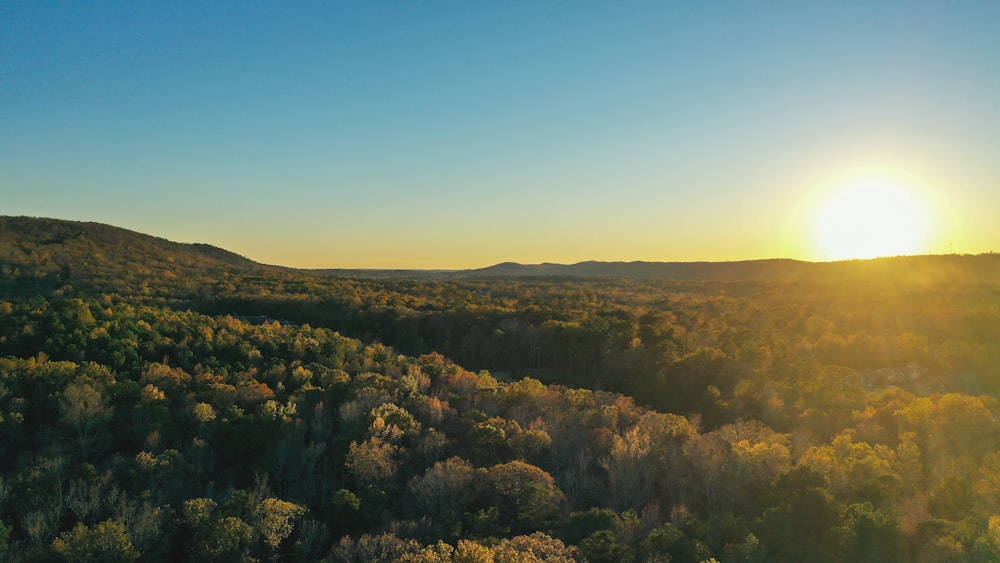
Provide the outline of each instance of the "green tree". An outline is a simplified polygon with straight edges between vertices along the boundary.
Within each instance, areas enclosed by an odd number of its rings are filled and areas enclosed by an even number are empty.
[[[4,556],[4,554],[8,551],[9,547],[8,541],[11,531],[11,527],[7,525],[0,519],[0,557]]]
[[[513,532],[543,529],[555,515],[564,499],[564,495],[557,487],[552,476],[540,468],[521,461],[514,461],[509,463],[496,465],[488,469],[487,474],[489,482],[498,496],[502,509],[510,519]]]
[[[345,489],[340,489],[334,495],[330,502],[329,517],[335,529],[348,531],[352,531],[359,528],[359,519],[361,507],[361,500],[356,494],[349,490]]]
[[[611,530],[600,530],[592,534],[581,541],[579,547],[586,560],[593,563],[615,563],[633,560],[633,552],[630,546],[619,541]]]
[[[902,537],[898,525],[890,512],[873,508],[871,503],[867,502],[848,506],[844,514],[844,527],[848,541],[847,556],[853,561],[875,563],[901,560],[907,554],[901,541]]]
[[[778,477],[771,493],[777,504],[765,511],[755,524],[756,534],[767,548],[769,555],[777,561],[837,561],[840,548],[838,535],[834,529],[840,522],[840,512],[834,498],[823,486],[823,476],[807,466],[799,466]]]
[[[971,513],[976,500],[972,485],[969,481],[958,477],[950,476],[937,485],[931,493],[928,503],[928,508],[934,517],[952,520],[960,520]]]

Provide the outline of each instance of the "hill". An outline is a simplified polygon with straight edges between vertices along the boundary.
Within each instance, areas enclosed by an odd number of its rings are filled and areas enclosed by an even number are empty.
[[[811,262],[788,259],[773,259],[721,262],[610,262],[588,261],[565,265],[548,263],[528,265],[507,262],[485,268],[452,273],[460,277],[511,277],[515,278],[550,277],[587,277],[624,278],[640,280],[709,281],[717,282],[738,281],[883,281],[894,283],[937,285],[957,282],[970,283],[993,283],[1000,275],[1000,254],[988,254],[973,256],[947,255],[905,256],[831,262]]]
[[[0,216],[0,289],[8,294],[29,289],[62,287],[67,284],[106,292],[141,293],[143,285],[169,285],[182,291],[184,278],[212,276],[222,280],[232,274],[278,269],[257,263],[231,252],[206,244],[184,244],[104,224],[41,218]]]
[[[586,261],[567,265],[548,263],[533,265],[525,265],[509,262],[481,269],[468,271],[469,276],[505,276],[524,277],[547,276],[590,277],[616,277],[638,279],[666,279],[690,281],[718,281],[786,279],[798,275],[816,265],[810,263],[786,259],[761,260],[730,262],[647,262],[643,261],[617,262]]]
[[[105,291],[127,292],[136,286],[121,287],[123,282],[157,281],[156,285],[184,278],[210,276],[224,282],[235,273],[273,274],[294,272],[341,278],[378,279],[424,279],[553,278],[620,278],[642,280],[705,281],[882,281],[907,284],[938,285],[954,283],[991,283],[1000,278],[1000,254],[907,256],[832,262],[811,262],[788,259],[772,259],[719,262],[616,262],[586,261],[573,264],[524,264],[505,262],[484,268],[463,270],[337,269],[298,270],[261,264],[226,250],[206,244],[184,244],[104,224],[43,218],[0,216],[0,261],[6,282],[14,279],[55,288],[68,283]]]

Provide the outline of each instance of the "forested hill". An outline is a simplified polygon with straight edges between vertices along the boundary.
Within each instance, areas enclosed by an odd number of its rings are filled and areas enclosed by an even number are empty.
[[[568,265],[547,263],[528,265],[509,262],[480,269],[461,272],[462,276],[475,277],[608,277],[686,281],[860,281],[874,279],[890,279],[894,282],[928,283],[933,284],[959,279],[965,281],[991,282],[1000,276],[1000,254],[989,254],[977,256],[938,255],[889,257],[870,260],[853,260],[833,262],[810,262],[787,259],[772,259],[724,262],[613,262],[587,261]]]
[[[702,281],[709,282],[758,281],[810,282],[819,281],[856,281],[885,280],[894,283],[930,285],[948,284],[957,280],[966,283],[991,283],[1000,277],[1000,253],[974,256],[944,255],[906,256],[831,262],[811,262],[788,259],[770,259],[722,262],[614,262],[588,261],[571,264],[544,263],[540,264],[525,264],[506,262],[479,269],[445,271],[436,270],[323,269],[311,271],[329,276],[374,279],[408,279],[583,278],[620,278],[638,280]]]
[[[549,276],[594,277],[618,277],[640,279],[706,280],[761,280],[784,279],[801,275],[816,265],[807,262],[785,259],[762,260],[731,262],[646,262],[642,261],[620,262],[586,261],[568,265],[548,263],[530,265],[507,262],[481,269],[468,271],[469,275],[482,276],[544,277]]]
[[[187,286],[186,278],[218,277],[222,281],[232,274],[278,270],[273,267],[261,265],[231,252],[205,244],[183,244],[104,224],[41,218],[0,216],[0,260],[2,291],[9,292],[27,288],[76,286],[101,292],[142,293],[143,286],[170,287],[170,295],[179,295],[196,288]]]
[[[90,288],[105,291],[128,292],[136,288],[122,286],[122,281],[159,277],[158,286],[174,278],[216,276],[223,282],[232,274],[288,272],[293,269],[263,265],[223,249],[206,244],[184,244],[104,224],[43,218],[0,216],[0,265],[31,277],[32,285],[43,282],[52,287],[84,283]],[[991,283],[1000,277],[1000,253],[975,256],[940,255],[928,256],[909,256],[833,262],[810,262],[787,259],[774,259],[722,262],[612,262],[588,261],[571,264],[523,264],[507,262],[484,268],[461,270],[336,269],[299,270],[300,273],[346,278],[389,279],[560,278],[623,278],[641,280],[708,281],[849,281],[890,280],[894,283],[942,284],[958,280],[967,283]],[[184,287],[173,287],[173,296],[183,292]]]

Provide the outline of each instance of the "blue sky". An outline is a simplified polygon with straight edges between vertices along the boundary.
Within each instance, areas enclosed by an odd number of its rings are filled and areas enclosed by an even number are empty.
[[[180,241],[213,243],[263,262],[309,267],[476,267],[502,261],[657,260],[720,260],[777,257],[820,259],[809,240],[810,205],[834,178],[856,169],[892,169],[912,179],[941,225],[925,251],[980,252],[999,249],[1000,169],[1000,4],[925,2],[744,2],[264,3],[6,2],[0,5],[0,214],[44,216],[104,222]]]

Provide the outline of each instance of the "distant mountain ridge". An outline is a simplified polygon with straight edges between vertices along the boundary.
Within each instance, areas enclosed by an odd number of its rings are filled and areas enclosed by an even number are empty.
[[[388,278],[452,279],[465,278],[509,278],[602,277],[686,281],[771,281],[874,280],[943,284],[955,282],[1000,284],[1000,254],[907,256],[834,262],[811,262],[789,259],[769,259],[721,262],[616,262],[586,261],[573,264],[524,264],[506,262],[483,268],[462,270],[350,269],[295,269],[261,264],[227,250],[203,243],[180,243],[100,223],[41,218],[0,216],[0,274],[9,287],[11,276],[24,275],[65,283],[77,280],[104,279],[107,287],[114,288],[116,279],[195,277],[216,276],[220,281],[241,274],[296,271],[305,274],[373,279]]]
[[[735,262],[648,262],[644,261],[616,262],[587,261],[566,265],[549,263],[526,265],[508,262],[485,268],[466,271],[469,275],[484,276],[515,276],[620,277],[642,279],[670,279],[686,281],[705,280],[760,280],[783,279],[814,266],[814,263],[785,259],[767,259]]]
[[[905,256],[826,262],[812,262],[789,259],[767,259],[719,262],[613,262],[587,261],[571,264],[542,263],[537,265],[506,262],[483,268],[463,270],[420,270],[328,269],[311,271],[325,276],[376,279],[478,279],[501,278],[545,279],[568,278],[624,278],[642,280],[669,280],[683,282],[767,282],[870,281],[932,285],[963,283],[1000,284],[1000,254],[977,255],[935,255]]]
[[[789,259],[767,259],[719,262],[610,262],[588,261],[565,265],[548,263],[529,265],[507,262],[484,268],[464,271],[462,275],[478,277],[608,277],[689,281],[857,281],[875,280],[916,283],[945,284],[953,282],[1000,283],[1000,254],[977,255],[934,255],[904,256],[830,262],[812,262]]]

